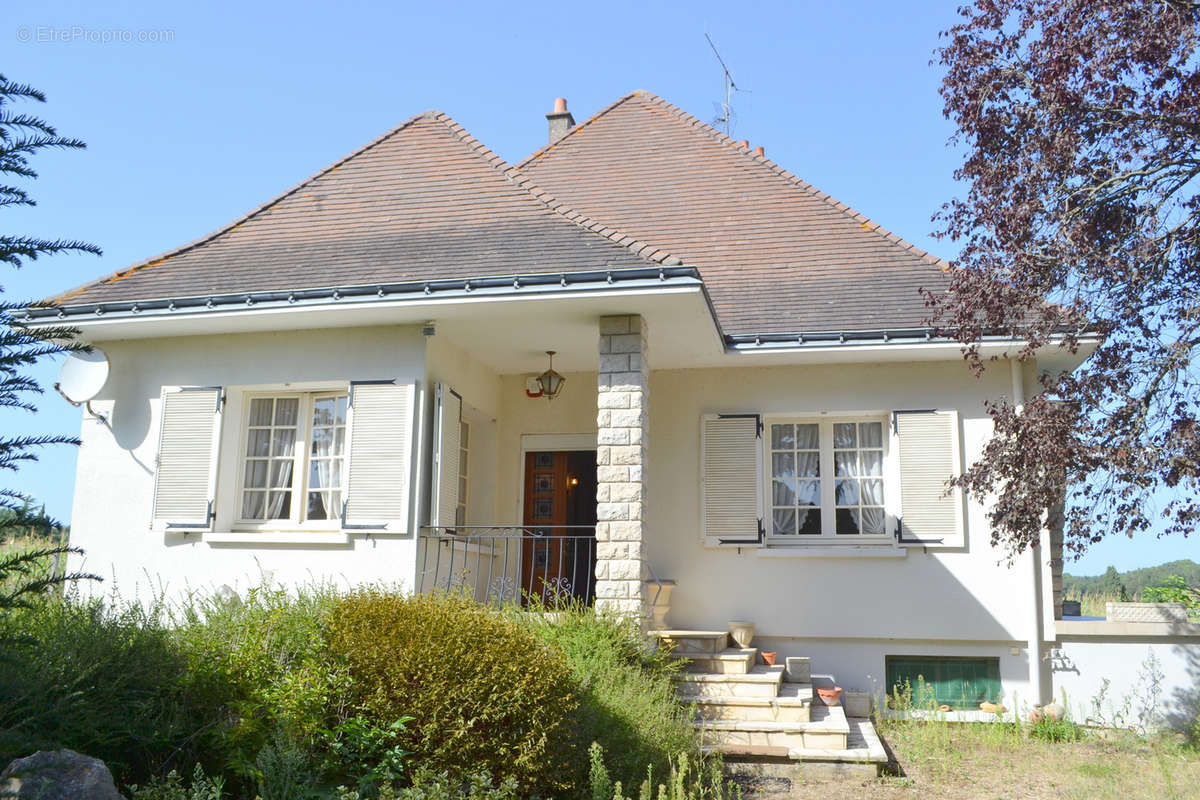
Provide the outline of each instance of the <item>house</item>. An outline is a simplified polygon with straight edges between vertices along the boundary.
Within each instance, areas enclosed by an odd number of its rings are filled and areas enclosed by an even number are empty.
[[[996,363],[976,379],[964,364],[958,344],[930,335],[921,289],[944,290],[947,266],[750,149],[650,93],[633,92],[576,126],[563,101],[549,117],[551,141],[513,167],[440,112],[422,113],[216,232],[57,297],[57,309],[30,309],[29,323],[68,322],[108,355],[111,378],[83,418],[71,534],[88,568],[111,578],[126,595],[313,581],[399,583],[418,590],[450,585],[488,600],[569,594],[620,612],[645,615],[670,592],[669,625],[682,630],[724,632],[730,620],[753,621],[759,642],[785,656],[809,656],[844,685],[867,688],[922,674],[947,690],[1049,700],[1061,557],[1051,530],[1042,548],[1012,560],[991,545],[985,505],[944,484],[980,454],[993,429],[984,403],[1005,396],[1019,403],[1044,371],[1070,370],[1087,355],[1048,347],[1035,361]],[[1006,357],[1013,343],[995,336],[983,343],[984,356]],[[566,378],[551,401],[543,395],[557,376]]]

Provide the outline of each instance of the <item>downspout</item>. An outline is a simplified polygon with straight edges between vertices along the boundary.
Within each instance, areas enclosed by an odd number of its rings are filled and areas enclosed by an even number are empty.
[[[1044,689],[1045,667],[1042,658],[1042,642],[1044,637],[1043,600],[1043,587],[1041,563],[1042,548],[1040,542],[1041,534],[1039,530],[1038,540],[1031,545],[1032,597],[1027,653],[1029,662],[1029,681],[1034,705],[1042,705],[1047,701],[1043,693]],[[1012,390],[1012,400],[1016,414],[1022,413],[1025,400],[1024,376],[1022,364],[1018,359],[1010,358]]]

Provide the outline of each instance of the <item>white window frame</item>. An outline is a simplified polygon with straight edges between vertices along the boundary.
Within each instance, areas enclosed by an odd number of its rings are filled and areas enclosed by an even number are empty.
[[[471,448],[470,444],[472,424],[464,417],[460,422],[459,453],[459,471],[458,480],[459,492],[455,522],[455,526],[464,526],[469,524],[469,499],[471,483],[470,458]]]
[[[899,490],[894,461],[896,451],[891,440],[892,436],[888,415],[882,411],[834,416],[805,414],[793,415],[764,415],[760,449],[762,522],[764,530],[764,542],[776,546],[813,546],[883,544],[891,542],[894,538],[896,494]],[[878,422],[882,430],[883,460],[881,478],[883,482],[885,518],[884,534],[876,535],[836,533],[836,477],[834,473],[834,451],[833,426],[838,423],[859,423]],[[822,532],[817,535],[775,535],[774,530],[771,457],[772,456],[772,424],[817,424],[819,428],[821,495],[820,507]]]
[[[301,531],[324,532],[341,530],[341,509],[337,509],[329,520],[309,520],[304,517],[307,508],[309,453],[311,442],[314,403],[320,399],[343,397],[349,398],[348,389],[323,389],[309,391],[282,391],[260,390],[243,392],[243,397],[238,445],[236,482],[233,488],[234,515],[233,527],[234,531]],[[274,399],[299,399],[297,435],[293,458],[293,473],[292,500],[289,518],[264,520],[246,519],[242,517],[245,474],[249,442],[250,412],[252,400],[265,398]],[[346,498],[351,443],[350,436],[350,409],[347,408],[341,491],[343,502]]]

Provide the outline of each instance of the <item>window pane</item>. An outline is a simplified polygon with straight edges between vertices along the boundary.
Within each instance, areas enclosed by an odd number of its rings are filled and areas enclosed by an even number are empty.
[[[308,520],[326,520],[333,517],[332,508],[327,506],[329,499],[329,494],[321,492],[310,492],[308,495],[308,500],[306,516]]]
[[[864,508],[861,513],[862,527],[862,531],[864,535],[883,535],[885,532],[885,522],[886,516],[883,508]]]
[[[270,492],[267,513],[267,519],[286,519],[290,517],[290,509],[291,491],[285,492]]]
[[[796,531],[796,511],[793,509],[775,509],[773,513],[773,529],[774,535],[795,535]]]
[[[883,481],[877,480],[864,480],[861,484],[862,503],[865,505],[882,505],[884,501],[883,494]]]
[[[335,430],[335,434],[332,453],[339,456],[344,455],[345,451],[345,428],[339,428]]]
[[[860,423],[859,427],[860,439],[860,447],[867,448],[882,448],[882,423],[878,422],[870,422],[868,423]]]
[[[801,424],[795,426],[796,430],[796,445],[797,449],[802,449],[815,450],[819,448],[819,425],[815,424]]]
[[[836,423],[834,426],[834,448],[855,448],[857,443],[856,428],[855,423]]]
[[[325,457],[330,455],[330,448],[334,440],[334,428],[314,428],[312,431],[312,439],[310,447],[310,455],[317,457]]]
[[[295,429],[278,429],[273,432],[272,447],[272,455],[276,457],[285,457],[290,458],[294,453],[294,449],[296,434]]]
[[[816,480],[801,480],[796,482],[797,490],[797,505],[804,506],[820,506],[820,482]]]
[[[789,424],[772,424],[772,448],[777,450],[782,449],[793,449],[795,445],[794,427]]]
[[[276,405],[274,419],[274,424],[277,426],[295,427],[298,417],[299,398],[280,398],[276,400]]]
[[[856,451],[835,451],[834,455],[835,465],[835,475],[840,476],[853,476],[857,474],[857,455]]]
[[[280,460],[271,462],[271,488],[290,488],[291,484],[293,468],[293,462],[289,460]]]
[[[242,519],[263,519],[266,505],[266,492],[248,491],[243,494]]]
[[[270,430],[253,430],[249,430],[247,450],[246,456],[251,457],[265,457],[269,455],[270,445]]]
[[[821,512],[817,509],[803,509],[799,511],[798,532],[801,535],[821,535]]]
[[[250,488],[265,488],[267,479],[268,469],[268,462],[261,460],[251,460],[246,463],[244,486]]]
[[[818,452],[802,452],[797,454],[797,475],[800,477],[817,477],[820,473],[819,468],[820,460],[820,456]]]
[[[784,506],[791,506],[796,504],[795,481],[777,480],[772,481],[772,501],[773,505]]]
[[[879,451],[861,451],[861,466],[863,475],[882,475],[882,453]]]
[[[330,487],[336,489],[341,488],[344,484],[344,460],[339,458],[332,461],[330,469]]]
[[[336,407],[335,422],[339,425],[345,425],[347,421],[348,399],[348,395],[343,395],[336,398]]]
[[[836,502],[838,506],[853,506],[857,505],[859,501],[858,482],[854,480],[842,480],[835,483]]]
[[[859,522],[859,511],[856,509],[851,509],[839,508],[836,513],[836,533],[840,535],[849,535],[860,533]]]
[[[251,400],[250,408],[249,423],[252,426],[270,426],[272,417],[273,401],[271,398],[256,398]]]
[[[791,477],[795,476],[795,459],[793,453],[776,453],[772,455],[772,475],[776,477]]]
[[[337,398],[329,397],[316,399],[314,402],[313,411],[313,426],[331,426],[336,424],[336,410]]]

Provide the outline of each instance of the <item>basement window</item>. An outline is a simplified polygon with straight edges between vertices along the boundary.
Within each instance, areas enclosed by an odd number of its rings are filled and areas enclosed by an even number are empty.
[[[914,710],[935,709],[943,705],[956,709],[978,709],[981,702],[998,702],[1003,699],[998,657],[961,657],[902,655],[888,655],[885,660],[889,706],[897,705],[896,698]]]

